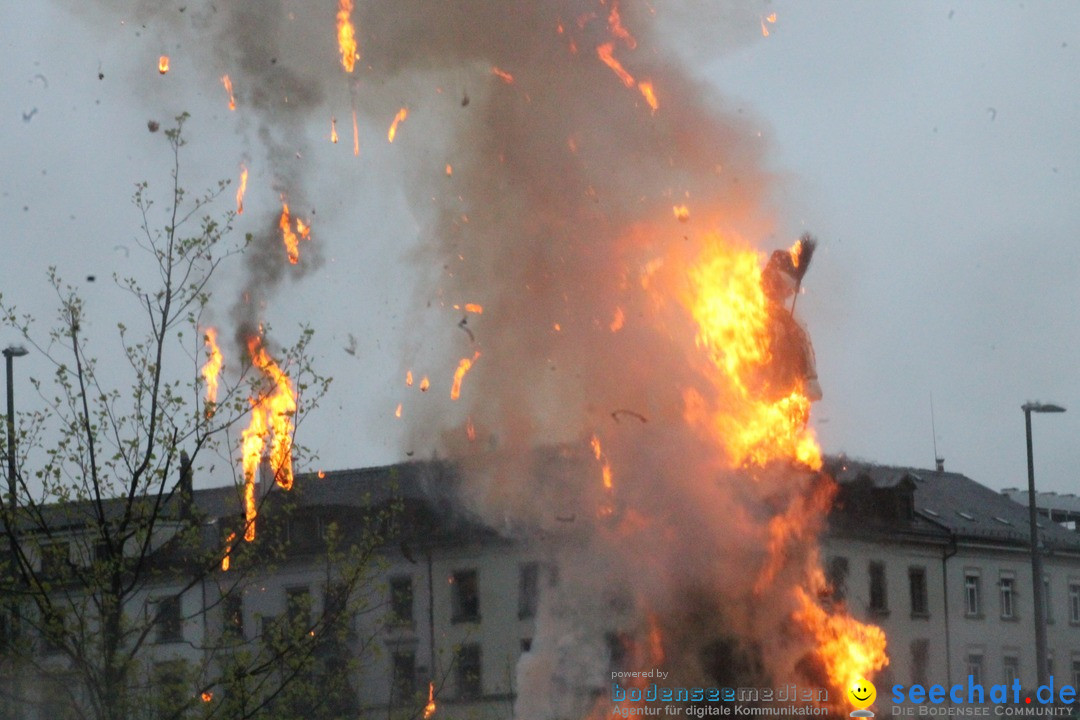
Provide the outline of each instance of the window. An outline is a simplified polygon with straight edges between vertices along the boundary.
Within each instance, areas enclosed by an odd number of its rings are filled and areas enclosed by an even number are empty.
[[[1018,655],[1008,654],[1003,657],[1003,678],[1006,686],[1011,687],[1015,681],[1019,680],[1020,674],[1020,661]]]
[[[977,617],[982,615],[981,605],[980,576],[974,572],[968,571],[965,575],[964,589],[965,595],[965,615],[969,617]]]
[[[966,660],[966,674],[971,677],[970,684],[977,685],[982,684],[983,664],[983,654],[976,652],[968,654]]]
[[[871,562],[869,566],[870,587],[869,602],[869,608],[872,612],[881,613],[888,613],[886,577],[884,564],[880,562]]]
[[[155,630],[155,642],[160,644],[180,642],[183,640],[182,633],[183,626],[180,596],[170,596],[157,599],[152,604],[153,622]]]
[[[286,618],[294,630],[306,630],[311,624],[311,613],[312,605],[309,585],[287,587],[285,591],[286,595]]]
[[[40,570],[43,578],[52,578],[61,577],[69,571],[70,561],[70,547],[68,541],[58,541],[45,544],[41,546]]]
[[[476,570],[463,570],[454,572],[451,578],[452,592],[452,622],[476,622],[480,620],[480,604],[479,599],[478,576]]]
[[[479,644],[464,645],[458,650],[456,668],[458,696],[463,699],[480,697],[482,690],[481,665],[481,653]]]
[[[222,633],[224,637],[240,640],[244,639],[243,598],[237,591],[222,597]]]
[[[1080,623],[1080,584],[1069,584],[1069,611],[1070,623],[1075,625]]]
[[[412,623],[414,619],[414,608],[413,586],[411,576],[399,576],[390,579],[390,609],[393,621],[400,623]]]
[[[1015,619],[1015,578],[1011,576],[1007,576],[1003,575],[999,580],[1000,610],[1002,619]]]
[[[848,560],[846,557],[835,556],[829,559],[827,570],[827,579],[832,592],[832,599],[837,602],[841,602],[845,600],[846,596],[846,581],[849,569]]]
[[[919,684],[925,687],[927,684],[927,671],[929,660],[929,641],[926,639],[917,639],[912,641],[911,646],[911,656],[912,678],[913,683]]]
[[[392,669],[393,675],[391,685],[393,703],[402,704],[411,701],[416,693],[416,670],[415,653],[411,651],[400,651],[393,654],[392,661]]]
[[[926,571],[924,567],[909,567],[909,583],[911,606],[911,613],[912,617],[922,617],[924,618],[929,616]]]
[[[538,606],[539,590],[539,565],[535,561],[519,566],[519,582],[518,615],[520,619],[533,618],[536,614]]]

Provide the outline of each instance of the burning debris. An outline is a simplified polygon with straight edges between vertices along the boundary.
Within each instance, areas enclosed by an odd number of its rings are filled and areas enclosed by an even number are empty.
[[[331,115],[331,138],[337,140],[336,119],[323,99],[340,90],[341,71],[301,42],[321,36],[351,75],[360,56],[353,13],[364,21],[364,83],[349,75],[354,155],[359,155],[359,111],[367,127],[386,128],[390,144],[414,106],[445,129],[455,168],[443,148],[400,147],[403,160],[418,169],[405,189],[426,244],[414,257],[443,274],[422,288],[418,316],[438,298],[484,298],[437,345],[423,367],[454,375],[449,397],[433,392],[408,413],[407,453],[452,442],[461,456],[473,509],[502,529],[575,534],[575,553],[545,546],[560,569],[560,582],[541,608],[533,647],[518,667],[517,717],[586,717],[613,653],[639,664],[664,662],[680,684],[714,684],[720,678],[810,678],[840,689],[852,677],[870,677],[887,663],[882,632],[820,602],[825,587],[815,544],[833,493],[808,417],[820,393],[809,335],[794,312],[816,243],[806,235],[790,249],[763,254],[753,240],[785,232],[775,218],[763,143],[752,122],[726,111],[653,29],[664,8],[627,0],[560,0],[511,14],[491,0],[436,14],[425,0],[369,4],[356,12],[352,0],[338,0],[336,30],[247,3],[223,5],[211,58],[243,87],[243,115],[258,138],[283,209],[269,212],[247,254],[248,274],[232,319],[237,327],[257,327],[257,316],[281,281],[318,266],[298,253],[311,228],[288,207],[308,207],[310,164],[304,134]],[[266,386],[251,397],[252,420],[242,439],[248,539],[254,536],[256,469],[265,456],[283,488],[291,482],[292,385],[256,334],[240,333]],[[587,477],[575,484],[558,472],[567,456],[536,463],[536,447],[569,448],[583,457]],[[443,105],[401,94],[425,85],[443,94]],[[753,35],[776,22],[746,9],[743,19]],[[687,207],[672,200],[694,198],[694,223]],[[483,360],[471,345],[483,336]],[[236,200],[240,214],[246,170]]]

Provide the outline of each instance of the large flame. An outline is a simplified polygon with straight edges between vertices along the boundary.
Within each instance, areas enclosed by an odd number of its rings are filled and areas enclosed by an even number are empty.
[[[810,471],[821,470],[821,451],[808,424],[811,402],[804,389],[805,377],[795,370],[806,366],[787,356],[810,350],[791,341],[803,338],[784,300],[788,295],[768,285],[763,272],[764,258],[755,250],[713,235],[687,274],[690,283],[683,301],[697,324],[696,344],[707,358],[714,392],[710,397],[695,389],[684,390],[686,420],[723,447],[733,468],[757,469],[776,462],[794,463]],[[879,628],[852,619],[843,607],[825,608],[818,600],[827,588],[815,550],[800,573],[802,579],[790,586],[796,623],[815,640],[815,656],[820,660],[834,689],[841,689],[860,677],[870,676],[888,663],[885,635]],[[786,510],[774,515],[768,525],[767,557],[753,588],[758,597],[770,590],[796,548],[814,545],[836,490],[833,481],[821,481],[791,500]],[[798,243],[787,252],[796,266],[801,251]]]
[[[434,697],[434,681],[429,681],[428,701],[423,710],[423,716],[424,720],[429,720],[435,714],[437,707]]]
[[[686,389],[684,396],[688,421],[721,439],[733,467],[763,466],[775,459],[789,458],[815,470],[821,468],[821,455],[812,431],[807,426],[811,405],[803,387],[804,377],[778,375],[774,368],[787,365],[778,356],[792,349],[774,346],[777,324],[795,323],[783,304],[767,296],[763,285],[760,253],[748,248],[738,248],[714,235],[689,274],[691,290],[686,301],[698,327],[696,341],[719,373],[714,379],[718,399],[713,407],[698,391]]]
[[[272,387],[271,392],[251,398],[251,419],[248,427],[242,433],[242,461],[245,484],[246,540],[251,541],[255,536],[255,484],[258,467],[264,456],[267,438],[272,435],[269,456],[270,465],[276,483],[285,490],[291,489],[293,482],[292,451],[293,419],[296,409],[296,394],[290,379],[270,356],[257,335],[248,339],[248,347],[253,366],[259,370]]]
[[[351,20],[354,4],[352,0],[339,0],[339,8],[336,16],[337,24],[337,35],[343,68],[349,73],[353,72],[355,62],[360,57],[356,40],[355,28]]]
[[[282,232],[283,241],[290,264],[297,264],[299,260],[299,238],[310,239],[310,227],[300,218],[296,218],[296,232],[292,228],[292,218],[288,204],[282,196],[282,212],[279,219],[279,227]]]

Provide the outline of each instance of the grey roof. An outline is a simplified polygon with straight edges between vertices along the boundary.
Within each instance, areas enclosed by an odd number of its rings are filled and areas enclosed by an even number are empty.
[[[959,473],[904,467],[885,466],[840,459],[834,472],[837,480],[843,485],[859,481],[868,481],[878,488],[897,488],[905,480],[912,484],[914,516],[942,529],[958,540],[1019,546],[1029,546],[1029,522],[1027,508]],[[1045,548],[1050,551],[1080,552],[1080,535],[1041,518],[1040,535]]]

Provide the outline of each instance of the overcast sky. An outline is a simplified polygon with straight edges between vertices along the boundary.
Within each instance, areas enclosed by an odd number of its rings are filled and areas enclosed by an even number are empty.
[[[814,340],[824,397],[811,420],[825,449],[879,462],[933,466],[932,395],[937,449],[951,468],[996,489],[1026,482],[1022,403],[1028,399],[1058,402],[1070,412],[1034,418],[1039,488],[1077,493],[1080,426],[1080,330],[1075,319],[1080,302],[1080,5],[1073,3],[777,2],[751,5],[762,16],[777,13],[766,38],[757,22],[717,34],[730,46],[701,48],[721,12],[670,33],[687,33],[686,60],[749,119],[769,142],[768,166],[778,177],[774,203],[788,236],[760,239],[763,250],[786,245],[804,229],[822,240],[798,306]],[[196,188],[235,174],[251,151],[237,115],[229,113],[221,85],[185,66],[183,50],[165,28],[128,23],[99,26],[50,3],[4,3],[0,5],[0,135],[4,172],[0,180],[0,215],[4,222],[0,292],[28,311],[47,318],[51,301],[44,277],[49,264],[83,286],[104,335],[118,296],[107,277],[125,268],[138,219],[128,200],[135,181],[163,182],[168,163],[161,135],[147,132],[147,120],[167,121],[183,109],[192,112],[185,175]],[[419,277],[408,261],[418,230],[401,197],[402,170],[379,127],[362,130],[363,162],[328,141],[314,146],[321,173],[316,194],[324,261],[320,270],[283,287],[269,315],[284,340],[300,320],[312,319],[319,338],[319,361],[337,380],[333,394],[302,430],[328,470],[402,460],[406,448],[392,412],[401,398],[402,358],[424,339],[411,335],[406,310]],[[33,403],[25,377],[37,368],[33,356],[17,360],[18,401]],[[163,52],[174,56],[172,72],[158,77],[155,58]],[[249,190],[252,207],[273,207],[277,197]]]

